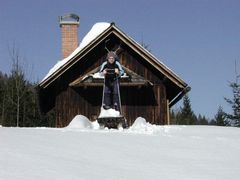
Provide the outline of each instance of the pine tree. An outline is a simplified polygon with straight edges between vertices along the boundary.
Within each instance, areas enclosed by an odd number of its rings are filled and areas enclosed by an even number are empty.
[[[232,90],[233,94],[233,98],[232,99],[226,98],[225,99],[228,104],[229,102],[229,104],[232,108],[233,113],[231,114],[227,113],[225,114],[227,119],[229,120],[230,124],[231,125],[235,126],[240,127],[240,84],[238,82],[240,76],[237,71],[237,61],[235,61],[235,82],[231,82],[230,85],[229,85]]]
[[[228,126],[229,124],[226,118],[226,114],[223,110],[221,106],[219,106],[217,113],[215,116],[215,121],[217,126]]]
[[[179,110],[178,110],[174,109],[176,110],[171,110],[170,113],[170,122],[173,126],[174,125],[178,124],[179,112]]]
[[[189,99],[188,95],[185,95],[183,98],[183,107],[181,108],[179,117],[177,118],[178,124],[185,125],[195,125],[197,120],[196,116],[192,110],[191,105],[190,99]]]
[[[3,108],[4,110],[4,78],[2,77],[4,77],[1,71],[0,74],[0,125],[2,125],[4,113]]]
[[[211,119],[210,123],[209,121],[209,125],[216,125],[216,121],[214,119]]]
[[[172,109],[170,112],[170,120],[171,124],[176,124],[176,116],[174,111]]]
[[[4,123],[5,118],[7,109],[7,104],[6,106],[7,100],[7,90],[6,86],[8,78],[8,76],[7,75],[0,72],[0,124],[3,125]]]
[[[232,88],[233,95],[233,99],[225,98],[226,101],[231,105],[233,112],[234,113],[230,114],[226,113],[226,117],[230,120],[232,125],[235,126],[240,127],[240,84],[236,81],[237,82],[230,83],[230,87]]]
[[[203,116],[200,114],[199,113],[197,120],[197,124],[202,125],[208,125],[209,124],[208,119],[204,116]]]

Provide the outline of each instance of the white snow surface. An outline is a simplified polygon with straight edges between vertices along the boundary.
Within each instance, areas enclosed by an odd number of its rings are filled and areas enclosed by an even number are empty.
[[[101,106],[101,111],[99,117],[99,118],[106,117],[119,117],[120,116],[120,112],[115,110],[116,109],[112,109],[112,108],[106,110],[102,107]]]
[[[50,76],[71,59],[85,47],[89,44],[110,26],[110,23],[104,22],[99,22],[95,24],[94,24],[92,28],[91,29],[82,40],[79,46],[79,47],[76,48],[74,52],[73,52],[67,57],[66,58],[59,61],[55,64],[53,68],[51,68],[47,75],[43,78],[41,82],[42,82]]]
[[[69,129],[85,129],[92,128],[92,122],[86,117],[82,115],[76,115],[69,124],[66,128]]]
[[[102,73],[98,72],[96,73],[94,73],[92,77],[96,79],[104,79],[104,75]]]
[[[231,127],[201,126],[158,126],[149,124],[142,118],[138,118],[132,127],[128,129],[117,130],[85,128],[86,129],[56,128],[0,128],[0,140],[1,144],[0,153],[0,179],[9,180],[36,180],[69,179],[73,180],[86,179],[96,180],[101,179],[112,180],[116,180],[120,179],[129,180],[135,179],[140,180],[153,179],[176,180],[238,180],[240,176],[240,129]],[[84,121],[82,117],[77,119]]]
[[[132,126],[130,127],[133,129],[141,129],[146,127],[149,123],[146,122],[146,119],[142,118],[143,117],[138,117],[134,122]]]

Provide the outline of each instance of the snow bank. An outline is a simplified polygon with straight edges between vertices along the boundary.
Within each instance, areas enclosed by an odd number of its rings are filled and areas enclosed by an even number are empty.
[[[106,117],[119,117],[120,116],[120,112],[115,110],[116,109],[109,108],[111,109],[106,110],[103,108],[101,108],[101,112],[100,113],[99,118]]]
[[[134,122],[132,126],[127,129],[125,129],[113,130],[116,132],[123,132],[133,134],[158,134],[165,133],[169,132],[170,128],[172,130],[175,128],[173,127],[169,128],[169,126],[160,126],[151,124],[146,121],[147,120],[141,117],[138,117]],[[76,129],[81,130],[85,130],[90,131],[95,130],[104,131],[108,131],[108,129],[101,129],[101,128],[97,120],[93,122],[92,122],[86,117],[82,115],[78,115],[73,118],[73,119],[69,124],[68,126],[63,129],[73,130],[71,129],[76,130]],[[99,116],[99,118],[104,117],[118,117],[120,116],[120,112],[113,109],[110,109],[106,110],[103,108],[101,108],[101,112]]]
[[[68,129],[90,129],[92,128],[92,124],[90,120],[86,117],[82,115],[78,115],[74,117],[72,121],[71,121],[67,127],[64,128]]]
[[[99,22],[99,23],[94,24],[90,31],[88,32],[81,42],[78,48],[72,53],[67,57],[66,58],[59,61],[55,64],[53,68],[51,68],[47,75],[43,78],[41,82],[42,82],[46,79],[61,67],[65,64],[71,59],[85,47],[89,44],[98,36],[107,29],[110,25],[110,23],[103,22]]]
[[[153,125],[145,121],[147,120],[141,117],[138,117],[134,122],[132,126],[127,129],[118,129],[114,130],[116,132],[123,132],[133,134],[155,134],[165,132],[167,132],[169,128],[161,126]],[[69,124],[68,126],[63,129],[73,130],[77,130],[75,129],[81,130],[85,130],[90,131],[95,130],[104,131],[108,132],[108,129],[101,129],[101,128],[97,120],[93,122],[92,122],[86,117],[82,115],[78,115],[73,118],[73,119]],[[101,112],[99,117],[118,117],[120,116],[120,112],[113,109],[110,109],[106,110],[102,108],[101,107]],[[113,130],[109,130],[112,131],[114,131]]]
[[[240,176],[240,156],[239,152],[240,146],[240,133],[239,128],[206,126],[167,126],[169,131],[160,133],[152,136],[138,134],[132,135],[124,132],[106,130],[100,131],[63,131],[56,128],[37,129],[35,128],[8,128],[2,127],[0,131],[0,140],[1,144],[0,153],[0,179],[11,180],[72,179],[102,179],[106,180],[119,179],[130,180],[134,179],[139,180],[153,179],[176,180],[238,180]],[[147,124],[143,119],[138,119],[133,126],[138,128]],[[176,127],[182,130],[176,132]]]
[[[73,130],[71,129],[77,130],[75,129],[82,130],[96,130],[100,129],[100,126],[98,122],[96,121],[92,122],[86,117],[82,115],[76,115],[69,124],[69,125],[64,128],[64,129]]]

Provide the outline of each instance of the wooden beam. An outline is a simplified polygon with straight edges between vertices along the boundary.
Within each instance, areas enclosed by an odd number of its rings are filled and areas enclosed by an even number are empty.
[[[169,100],[167,98],[167,125],[170,125],[170,113]]]
[[[173,99],[169,104],[170,108],[171,107],[175,104],[187,93],[191,90],[191,87],[188,86],[182,90],[178,95],[178,96]]]

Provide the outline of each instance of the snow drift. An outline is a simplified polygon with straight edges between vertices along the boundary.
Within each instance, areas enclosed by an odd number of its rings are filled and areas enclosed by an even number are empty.
[[[66,128],[69,129],[88,129],[92,128],[92,122],[86,117],[82,115],[78,115],[73,118],[73,119]]]

